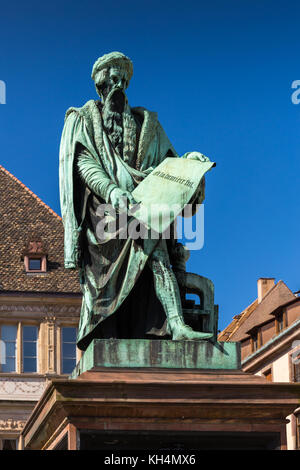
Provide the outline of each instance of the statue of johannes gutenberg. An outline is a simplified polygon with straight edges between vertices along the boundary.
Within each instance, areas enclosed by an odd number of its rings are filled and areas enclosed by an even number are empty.
[[[159,122],[156,114],[140,107],[130,108],[125,93],[133,73],[132,61],[122,53],[112,52],[99,58],[93,66],[92,75],[100,101],[89,100],[82,108],[70,108],[66,114],[60,149],[60,191],[62,215],[65,231],[65,268],[79,268],[83,296],[78,336],[78,348],[85,350],[93,338],[171,338],[175,340],[189,339],[193,340],[210,338],[212,334],[195,331],[184,323],[179,288],[172,267],[175,252],[179,250],[175,239],[120,239],[116,237],[109,239],[104,243],[99,243],[96,236],[96,226],[99,221],[96,208],[103,203],[111,204],[116,210],[124,209],[125,200],[135,203],[131,193],[142,180],[167,157],[178,157]],[[189,158],[187,153],[183,158]]]

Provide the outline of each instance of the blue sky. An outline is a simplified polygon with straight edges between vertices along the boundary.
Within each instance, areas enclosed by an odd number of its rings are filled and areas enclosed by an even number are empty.
[[[134,64],[134,75],[128,90],[129,104],[157,111],[161,122],[178,153],[199,149],[218,164],[206,177],[205,226],[205,242],[203,250],[193,252],[187,268],[213,280],[220,311],[219,329],[222,329],[256,297],[256,282],[259,277],[273,277],[284,280],[293,291],[300,290],[299,264],[299,174],[300,106],[291,102],[291,83],[300,78],[299,52],[300,48],[300,4],[296,1],[267,0],[153,1],[134,0],[107,2],[87,0],[83,2],[62,0],[43,3],[39,1],[17,2],[13,0],[1,5],[0,24],[0,80],[6,81],[7,103],[0,106],[1,163],[49,205],[59,213],[58,177],[58,151],[65,110],[71,106],[81,106],[88,100],[97,98],[90,75],[93,62],[103,54],[117,49],[131,58]]]

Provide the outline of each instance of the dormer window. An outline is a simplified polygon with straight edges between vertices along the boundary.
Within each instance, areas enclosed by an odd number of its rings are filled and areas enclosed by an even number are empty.
[[[261,329],[255,329],[253,332],[252,330],[251,339],[252,353],[256,352],[262,345]]]
[[[41,240],[34,240],[28,242],[23,252],[24,261],[25,269],[26,273],[45,273],[47,270],[47,255],[46,250],[44,244]]]
[[[25,271],[29,273],[47,272],[47,264],[46,255],[35,256],[35,257],[28,255],[24,255],[24,259]]]
[[[253,334],[252,335],[252,349],[254,353],[258,348],[258,337],[257,332]]]
[[[29,270],[41,270],[42,262],[41,258],[29,258]]]
[[[276,333],[278,334],[286,328],[287,324],[286,317],[286,313],[285,311],[281,311],[280,313],[276,315],[275,321],[276,329]]]

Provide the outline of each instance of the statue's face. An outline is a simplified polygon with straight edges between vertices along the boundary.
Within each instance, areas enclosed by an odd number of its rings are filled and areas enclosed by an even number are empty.
[[[105,102],[107,98],[112,102],[113,107],[121,108],[124,106],[125,98],[125,91],[128,86],[129,80],[126,72],[124,69],[117,67],[111,67],[107,69],[102,81],[98,86],[98,89],[103,100]]]
[[[128,86],[128,77],[126,71],[120,68],[112,67],[111,67],[108,72],[107,79],[107,83],[110,90],[114,88],[118,88],[122,89],[125,94],[125,91]]]

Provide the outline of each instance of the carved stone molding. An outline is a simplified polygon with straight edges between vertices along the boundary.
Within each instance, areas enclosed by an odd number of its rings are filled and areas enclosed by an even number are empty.
[[[57,318],[56,316],[50,314],[48,315],[43,316],[43,321],[49,324],[54,324]]]
[[[16,378],[0,377],[0,399],[9,400],[7,399],[22,400],[29,400],[31,399],[38,400],[45,388],[46,384],[45,379],[39,378],[40,379]]]
[[[17,431],[21,432],[23,429],[26,423],[26,420],[16,419],[9,418],[7,419],[0,419],[0,431]]]
[[[46,314],[50,316],[56,314],[74,315],[79,315],[80,313],[81,306],[52,305],[8,305],[2,304],[0,307],[0,312],[16,312],[37,313],[41,313]]]

